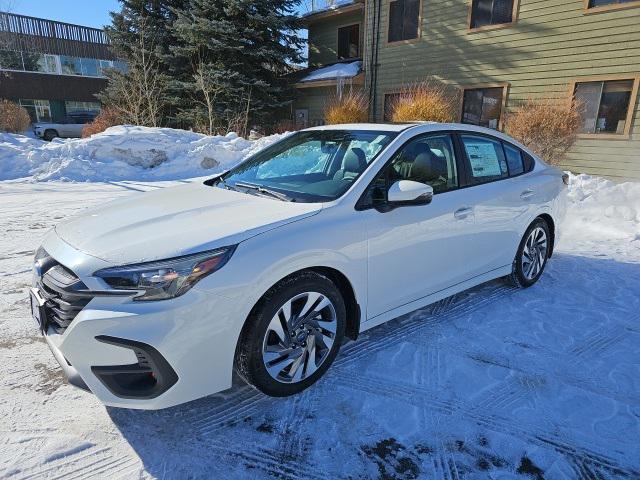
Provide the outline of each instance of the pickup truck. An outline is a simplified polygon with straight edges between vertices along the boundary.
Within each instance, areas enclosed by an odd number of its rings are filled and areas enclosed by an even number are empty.
[[[80,138],[85,124],[92,122],[98,114],[98,112],[79,112],[75,113],[68,113],[61,122],[56,123],[50,122],[41,122],[33,125],[33,131],[36,136],[45,140],[50,141],[57,137],[64,138]]]

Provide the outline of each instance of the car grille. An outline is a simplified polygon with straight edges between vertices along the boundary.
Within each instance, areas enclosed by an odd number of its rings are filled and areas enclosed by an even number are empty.
[[[46,257],[39,260],[41,277],[36,276],[35,282],[42,296],[46,301],[45,305],[46,319],[45,332],[49,326],[57,333],[62,334],[71,324],[80,311],[90,302],[93,296],[84,283],[71,271],[50,257]]]

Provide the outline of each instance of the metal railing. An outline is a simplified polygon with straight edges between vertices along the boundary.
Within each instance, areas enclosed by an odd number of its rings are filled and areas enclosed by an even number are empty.
[[[44,19],[19,15],[0,11],[0,49],[28,52],[58,54],[90,58],[112,59],[114,57],[109,50],[109,39],[103,30]]]

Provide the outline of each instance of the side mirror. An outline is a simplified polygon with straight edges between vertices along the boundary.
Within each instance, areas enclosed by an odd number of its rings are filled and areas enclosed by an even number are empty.
[[[400,180],[395,183],[389,188],[387,198],[388,202],[391,207],[417,205],[425,205],[431,203],[434,193],[434,191],[432,187],[426,184],[408,180]]]

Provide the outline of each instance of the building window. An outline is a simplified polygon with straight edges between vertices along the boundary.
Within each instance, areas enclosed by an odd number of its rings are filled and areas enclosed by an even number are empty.
[[[98,75],[103,77],[107,75],[106,74],[105,70],[109,69],[114,68],[114,62],[109,60],[99,60],[99,70]]]
[[[587,4],[587,8],[591,8],[606,7],[610,6],[616,8],[614,7],[624,6],[628,4],[640,6],[640,0],[586,0]]]
[[[390,2],[389,15],[388,43],[415,39],[419,37],[419,30],[420,8],[421,0],[395,0]]]
[[[8,50],[0,50],[0,68],[7,70],[24,70],[24,67],[21,52]]]
[[[582,111],[582,120],[581,133],[588,134],[608,134],[627,135],[630,130],[630,126],[637,93],[638,80],[631,79],[611,80],[575,83],[574,96]]]
[[[0,69],[33,72],[94,77],[104,76],[104,70],[108,68],[114,68],[124,73],[128,70],[126,64],[122,62],[65,56],[5,50],[0,50]]]
[[[50,122],[52,118],[51,113],[50,102],[47,100],[20,99],[19,104],[26,109],[33,123],[40,122]]]
[[[95,59],[83,58],[81,59],[82,69],[82,74],[85,76],[96,77],[101,75],[99,61]]]
[[[506,96],[507,85],[478,88],[465,88],[463,97],[462,122],[464,123],[482,126],[495,129],[499,129],[501,126],[502,112]]]
[[[360,28],[359,24],[355,24],[349,26],[338,28],[338,59],[345,59],[358,58],[360,55]]]
[[[73,113],[85,112],[90,113],[98,113],[101,109],[101,104],[98,102],[89,102],[69,101],[65,101],[65,109],[68,114]]]
[[[62,74],[69,75],[82,75],[82,63],[80,58],[67,56],[60,56]]]
[[[517,0],[472,0],[471,7],[470,29],[474,29],[497,25],[508,24],[514,22],[514,12]]]
[[[394,110],[397,102],[401,97],[402,93],[389,93],[384,95],[384,103],[383,120],[386,122],[391,122]]]

